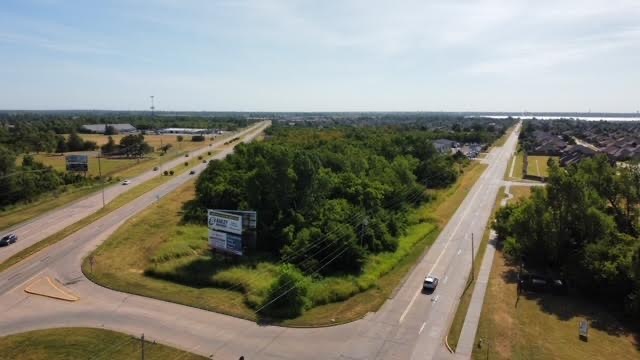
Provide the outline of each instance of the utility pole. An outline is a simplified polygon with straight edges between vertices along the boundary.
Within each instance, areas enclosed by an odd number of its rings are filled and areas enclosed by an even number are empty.
[[[366,231],[366,229],[368,225],[368,218],[365,217],[363,220],[362,225],[360,236],[361,243],[361,247],[364,247],[364,235]]]
[[[101,180],[102,184],[102,206],[104,209],[105,205],[105,192],[104,194],[105,182],[103,176],[102,178],[101,169],[101,155],[102,154],[98,153],[98,160],[99,172],[99,176]]]
[[[150,106],[151,113],[152,123],[155,128],[155,113],[154,96],[152,95],[150,96],[151,102],[151,108]],[[160,133],[160,150],[162,153],[163,144],[163,140],[162,133]],[[162,156],[159,156],[159,168],[161,174],[162,172]]]
[[[144,360],[144,332],[141,337],[141,359]]]
[[[471,268],[472,281],[473,281],[475,276],[474,272],[475,268],[474,263],[474,235],[472,232],[471,241],[471,246],[472,244],[471,251],[471,258],[472,270]]]

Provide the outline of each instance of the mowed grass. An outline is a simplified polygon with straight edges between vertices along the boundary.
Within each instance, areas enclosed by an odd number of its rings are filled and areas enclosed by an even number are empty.
[[[605,309],[598,305],[573,296],[556,296],[548,294],[528,294],[517,297],[517,265],[509,263],[500,250],[496,251],[479,324],[473,355],[474,359],[619,359],[640,359],[640,335]],[[533,187],[518,186],[510,188],[515,201],[528,197]],[[589,338],[587,342],[579,340],[578,333],[579,322],[585,320],[590,321]],[[481,341],[481,347],[476,346]]]
[[[482,338],[482,346],[474,346],[473,359],[605,359],[628,360],[640,358],[640,347],[638,333],[633,333],[616,318],[599,306],[581,299],[568,296],[540,295],[529,295],[517,297],[516,279],[517,267],[508,262],[500,251],[496,251],[476,338],[476,345]],[[581,341],[578,335],[579,321],[587,319],[590,323],[589,338],[587,342]]]
[[[106,359],[113,360],[136,360],[141,358],[141,339],[121,333],[108,330],[91,328],[56,328],[51,329],[31,331],[23,333],[0,337],[0,358],[5,359],[38,360]],[[190,353],[157,343],[145,341],[144,349],[145,359],[175,359],[186,360],[207,359],[207,358]]]
[[[513,176],[511,176],[511,179],[521,179],[524,175],[524,153],[520,150],[516,155],[516,159],[515,163],[513,163]],[[509,166],[512,166],[512,164],[509,164]]]
[[[253,320],[257,319],[253,309],[262,301],[269,286],[277,274],[278,264],[267,256],[257,256],[232,262],[220,257],[212,256],[208,250],[206,226],[181,225],[181,209],[185,201],[194,198],[194,184],[189,183],[163,199],[153,208],[148,209],[125,224],[93,253],[94,265],[92,270],[86,258],[82,269],[91,280],[109,288],[201,308]],[[414,222],[407,235],[399,239],[400,246],[396,252],[380,254],[370,257],[361,276],[331,277],[312,282],[309,296],[316,306],[300,317],[282,323],[288,326],[320,326],[355,320],[378,308],[391,293],[426,248],[436,238],[440,228],[455,211],[486,166],[474,162],[452,188],[434,192],[436,200],[420,208],[413,214]]]
[[[553,158],[557,160],[557,157],[543,156],[528,156],[527,173],[529,175],[547,178],[548,176],[548,165],[547,165],[549,158]]]

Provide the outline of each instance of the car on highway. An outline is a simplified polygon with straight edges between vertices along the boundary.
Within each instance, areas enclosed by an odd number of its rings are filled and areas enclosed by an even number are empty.
[[[14,234],[7,234],[0,239],[0,246],[7,246],[16,242],[17,240],[17,236]]]
[[[132,182],[129,180],[124,180],[122,183],[122,185],[128,185]]]
[[[439,280],[435,277],[431,275],[429,275],[425,277],[423,285],[423,290],[431,291],[435,290],[438,284]]]

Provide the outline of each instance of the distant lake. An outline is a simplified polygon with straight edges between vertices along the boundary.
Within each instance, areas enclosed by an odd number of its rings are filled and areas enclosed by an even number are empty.
[[[636,117],[608,117],[586,116],[533,116],[535,115],[518,116],[512,115],[511,117],[515,119],[523,119],[523,120],[535,118],[541,120],[570,119],[578,120],[593,121],[640,121],[640,116]],[[507,115],[491,115],[487,116],[481,115],[476,115],[474,116],[466,116],[469,117],[482,117],[500,119],[504,119],[510,117]]]

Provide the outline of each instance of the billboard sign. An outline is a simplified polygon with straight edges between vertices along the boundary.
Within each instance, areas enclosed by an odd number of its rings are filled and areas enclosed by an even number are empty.
[[[235,214],[242,216],[243,220],[243,231],[251,230],[255,231],[256,230],[257,222],[257,213],[254,211],[249,211],[225,210],[230,213]]]
[[[242,223],[242,216],[226,212],[215,210],[208,210],[208,226],[210,230],[216,230],[241,235],[243,230]]]
[[[88,155],[68,155],[65,157],[66,163],[66,171],[87,172],[88,170]]]
[[[240,235],[214,230],[209,230],[209,244],[212,248],[223,251],[232,253],[238,255],[243,255],[242,237]]]

